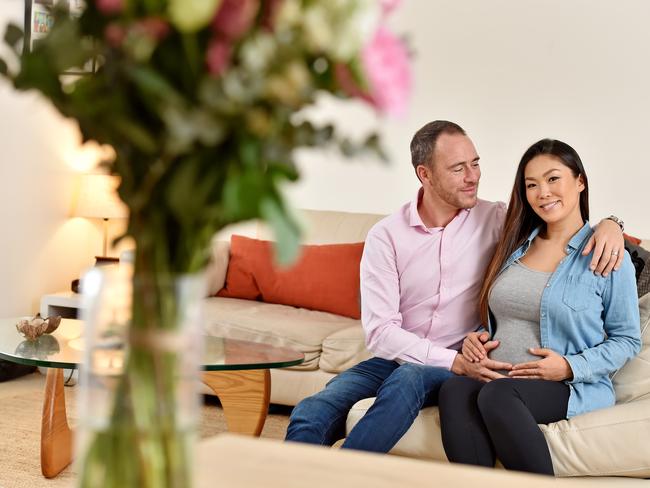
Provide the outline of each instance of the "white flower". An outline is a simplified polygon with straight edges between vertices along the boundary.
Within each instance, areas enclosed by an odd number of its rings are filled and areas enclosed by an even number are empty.
[[[374,0],[323,0],[313,3],[307,8],[303,16],[304,32],[307,43],[314,51],[326,53],[336,61],[347,62],[356,56],[378,27],[381,16],[380,4]]]
[[[171,22],[182,32],[196,32],[209,24],[212,20],[222,0],[170,0],[169,5],[169,14]]]
[[[281,5],[276,18],[274,28],[279,31],[287,30],[298,24],[302,15],[301,8],[299,0],[284,0]]]

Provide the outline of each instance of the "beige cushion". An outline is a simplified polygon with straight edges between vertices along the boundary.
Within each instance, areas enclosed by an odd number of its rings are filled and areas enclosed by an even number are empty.
[[[613,380],[617,399],[617,403],[624,403],[643,398],[650,398],[650,293],[640,298],[639,303],[641,323],[641,332],[643,344],[643,348],[639,355],[633,358],[629,361],[614,375]]]
[[[215,239],[212,243],[210,261],[206,269],[205,275],[206,283],[206,292],[207,296],[213,296],[224,286],[226,278],[230,249],[230,242]]]
[[[353,326],[342,329],[330,335],[324,339],[322,346],[322,352],[319,363],[320,369],[332,373],[339,373],[369,358],[372,354],[366,349],[365,342],[365,335],[360,321],[356,321],[357,323]]]
[[[546,437],[553,460],[554,468],[559,476],[624,476],[641,478],[650,477],[650,398],[648,398],[588,413],[547,425],[540,426]]]
[[[650,399],[617,405],[611,408],[596,411],[551,424],[540,426],[548,442],[557,476],[624,476],[642,478],[650,476]],[[441,439],[439,414],[437,407],[429,407],[422,410],[412,426],[393,449],[392,454],[442,461],[447,461]],[[372,404],[375,399],[365,399],[354,405],[347,419],[346,432],[350,431]]]
[[[393,454],[424,459],[447,461],[441,439],[439,413],[437,407],[429,407],[422,410],[411,427],[390,452]],[[346,423],[346,433],[349,433],[354,426],[359,421],[374,402],[374,398],[367,398],[356,403],[349,412]]]
[[[358,321],[329,313],[314,311],[282,305],[265,303],[249,300],[215,297],[209,297],[204,300],[204,328],[206,333],[211,335],[265,343],[292,348],[305,354],[305,362],[293,369],[312,370],[317,369],[324,339],[333,333],[348,327],[358,326]]]
[[[295,406],[303,399],[313,395],[325,388],[326,384],[336,375],[318,369],[313,371],[293,370],[286,368],[271,370],[271,387],[270,402],[275,404]]]
[[[216,437],[202,440],[197,450],[197,488],[212,488],[217,485],[233,488],[358,488],[362,487],[383,488],[557,488],[622,488],[629,487],[648,488],[648,481],[627,478],[561,479],[512,471],[494,470],[478,467],[427,462],[344,449],[329,449],[319,446],[227,434],[222,434]]]

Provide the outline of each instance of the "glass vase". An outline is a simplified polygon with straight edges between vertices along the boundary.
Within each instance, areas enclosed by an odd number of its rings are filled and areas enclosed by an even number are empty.
[[[134,275],[132,265],[123,264],[113,267],[94,268],[85,275],[83,282],[85,331],[84,336],[84,357],[80,379],[80,423],[77,439],[77,461],[78,487],[90,487],[187,488],[192,486],[193,464],[199,409],[198,383],[201,353],[200,304],[204,295],[204,281],[202,276]]]

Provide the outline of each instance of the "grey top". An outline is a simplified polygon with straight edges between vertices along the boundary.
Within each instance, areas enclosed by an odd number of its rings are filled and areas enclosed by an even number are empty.
[[[498,347],[490,353],[490,358],[513,364],[541,359],[541,357],[530,354],[527,349],[541,347],[540,338],[540,309],[542,294],[547,283],[552,273],[536,271],[529,268],[517,261],[499,276],[495,282],[489,298],[489,305],[496,321],[496,330],[494,338],[501,341]]]

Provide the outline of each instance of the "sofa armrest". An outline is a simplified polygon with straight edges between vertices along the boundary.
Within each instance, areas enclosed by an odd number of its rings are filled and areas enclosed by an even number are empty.
[[[224,287],[227,271],[230,253],[230,241],[215,240],[212,241],[210,261],[207,267],[205,275],[206,277],[206,291],[208,296],[214,296],[220,289]]]

